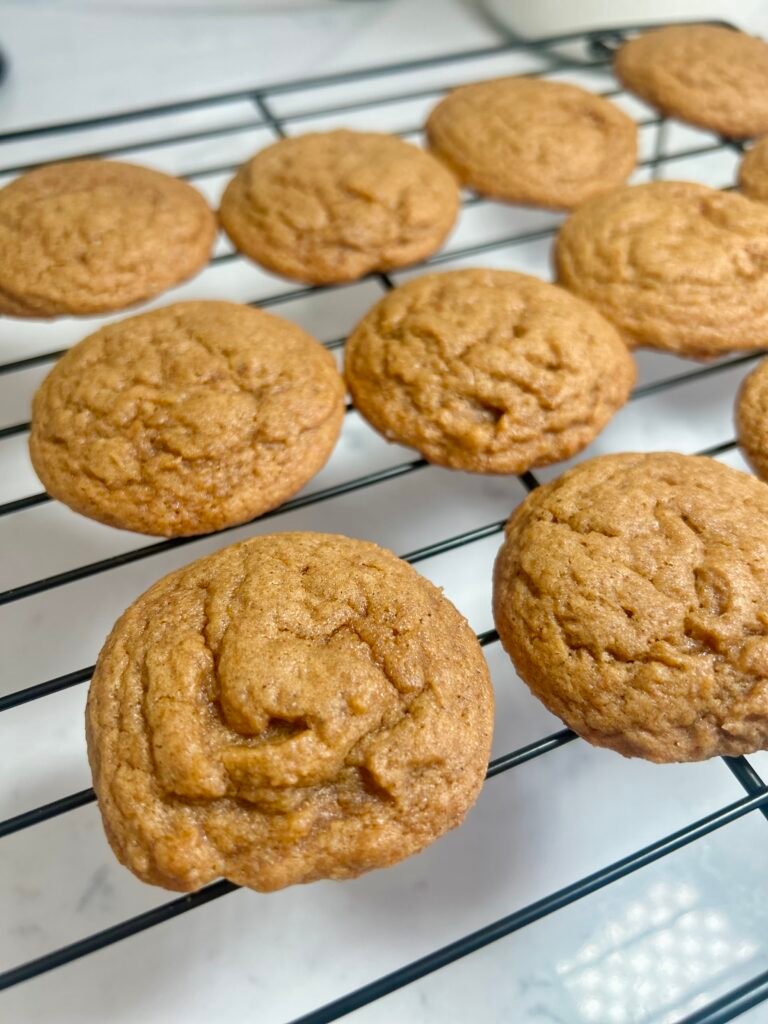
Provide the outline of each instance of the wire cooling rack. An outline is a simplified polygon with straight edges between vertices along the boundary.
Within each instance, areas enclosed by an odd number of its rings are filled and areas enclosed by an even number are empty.
[[[228,991],[242,983],[242,1018],[320,1024],[356,1012],[364,1021],[530,1020],[712,1024],[732,1019],[768,997],[764,859],[768,790],[755,767],[765,755],[686,766],[652,766],[588,747],[548,715],[516,680],[489,619],[490,567],[506,516],[525,494],[563,467],[503,480],[452,474],[381,440],[349,408],[341,441],[329,465],[303,494],[253,523],[210,537],[154,541],[77,518],[40,491],[26,458],[26,411],[34,389],[61,352],[109,318],[41,323],[0,322],[0,648],[5,652],[0,694],[0,770],[8,784],[0,808],[2,888],[10,890],[4,924],[0,1009],[5,1020],[100,1020],[123,1020],[222,1019]],[[115,864],[103,840],[83,755],[82,706],[95,655],[116,614],[152,581],[176,566],[253,532],[297,528],[324,529],[371,537],[397,550],[443,587],[476,627],[493,669],[499,707],[495,753],[482,799],[462,829],[404,865],[340,886],[328,882],[266,897],[240,891],[226,880],[179,899],[141,885]],[[512,72],[575,82],[611,98],[638,120],[642,153],[634,181],[676,177],[732,188],[740,145],[663,118],[620,89],[610,73],[611,49],[632,27],[444,55],[0,135],[0,182],[48,159],[102,155],[141,162],[188,178],[214,202],[239,162],[277,137],[341,126],[391,131],[418,142],[426,111],[454,84]],[[760,355],[753,353],[703,365],[665,355],[640,353],[640,381],[630,402],[587,452],[671,447],[740,463],[729,421],[736,386]],[[378,296],[422,267],[339,287],[299,288],[249,265],[221,239],[205,272],[150,305],[191,297],[229,298],[268,308],[303,323],[337,353],[347,332]],[[466,194],[457,231],[427,266],[494,265],[550,276],[550,244],[562,217],[555,213],[509,207]],[[188,1003],[167,979],[195,961]]]

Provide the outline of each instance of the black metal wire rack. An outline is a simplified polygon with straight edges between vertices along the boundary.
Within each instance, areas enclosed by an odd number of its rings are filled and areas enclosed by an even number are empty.
[[[216,108],[234,100],[253,104],[259,122],[279,138],[307,115],[301,111],[279,114],[277,100],[312,89],[319,95],[330,89],[341,101],[312,107],[312,116],[343,115],[438,94],[470,77],[465,69],[482,59],[529,51],[541,59],[541,66],[530,75],[610,68],[611,51],[617,40],[638,30],[628,27],[448,54],[426,59],[283,83],[64,124],[52,124],[0,135],[0,159],[15,144],[45,140],[65,156],[110,156],[168,144],[210,142],[239,128],[211,125],[193,131],[159,134],[165,116]],[[530,904],[516,910],[297,1019],[293,1024],[318,1024],[336,1020],[557,911],[755,811],[768,818],[768,787],[745,758],[723,759],[746,793],[742,798]],[[233,892],[237,886],[221,880],[196,893],[176,899],[0,973],[0,990],[41,978],[44,974]],[[8,605],[191,543],[198,538],[156,541],[0,591],[0,604]],[[295,498],[261,519],[274,518],[422,471],[428,464],[414,457]],[[768,998],[768,975],[765,971],[685,1018],[686,1024],[721,1024]],[[1,838],[93,802],[93,790],[85,789],[0,821]],[[0,712],[87,682],[94,666],[90,665],[0,695]],[[638,123],[658,126],[653,153],[640,162],[651,177],[657,176],[666,161],[740,147],[726,138],[664,154],[662,144],[667,121],[652,114]],[[555,224],[436,254],[428,263],[430,267],[462,257],[479,257],[511,245],[525,245],[550,239],[556,230]],[[492,760],[487,770],[490,779],[577,739],[570,730],[562,729]],[[411,564],[475,543],[502,531],[502,519],[435,541],[403,555]],[[700,367],[636,388],[634,399],[718,374],[759,358],[755,353]],[[91,130],[121,125],[135,126],[138,142],[78,150],[71,140]],[[60,348],[0,363],[0,375],[15,374],[53,362],[62,352]],[[0,504],[0,516],[20,516],[51,499],[39,491]],[[285,287],[252,303],[263,308],[331,289],[295,288]],[[406,73],[437,72],[440,80],[415,89],[397,86]],[[0,428],[0,442],[27,432],[28,422],[16,422]],[[368,90],[365,98],[351,102],[343,98],[344,87],[363,83]],[[726,439],[699,452],[717,457],[735,447],[735,440]],[[196,181],[202,174],[231,172],[235,166],[207,166],[204,172],[192,171],[183,175]],[[21,173],[32,164],[21,161],[0,168],[3,177]],[[528,472],[519,479],[527,492],[539,485],[536,477]],[[499,641],[494,629],[478,634],[483,647]],[[213,264],[239,259],[236,253],[224,251],[213,257]],[[374,275],[382,288],[394,286],[388,275]],[[343,347],[343,337],[326,342],[331,350]],[[470,195],[465,201],[466,208],[479,201]],[[616,87],[603,93],[610,96],[620,92]]]

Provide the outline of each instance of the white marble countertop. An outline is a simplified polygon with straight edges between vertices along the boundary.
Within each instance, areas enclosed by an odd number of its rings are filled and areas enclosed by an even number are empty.
[[[490,780],[465,826],[403,865],[344,884],[322,883],[267,896],[240,891],[0,995],[0,1020],[14,1024],[282,1023],[576,880],[744,795],[723,762],[661,767],[623,759],[577,741]],[[754,813],[607,888],[349,1017],[364,1024],[502,1024],[668,1024],[768,966],[768,901],[765,897],[766,821]],[[496,45],[502,37],[472,6],[455,0],[390,0],[315,4],[52,2],[0,2],[0,43],[11,59],[10,75],[0,89],[0,133],[369,64]],[[91,664],[117,613],[160,574],[224,543],[265,530],[308,528],[368,536],[402,553],[503,518],[524,494],[516,480],[476,478],[431,468],[361,491],[101,573],[0,607],[1,695]],[[141,884],[116,864],[105,842],[94,804],[0,840],[0,971],[164,903],[171,895]],[[227,175],[205,169],[237,162],[274,137],[248,101],[175,115],[161,126],[170,135],[230,124],[232,131],[212,139],[162,146],[156,122],[0,144],[0,168],[104,146],[120,147],[126,158],[186,174],[214,201]],[[0,714],[0,820],[89,786],[82,730],[83,684]],[[416,133],[441,87],[462,79],[532,69],[531,58],[507,54],[418,75],[285,95],[275,105],[293,132],[337,124]],[[730,438],[734,390],[751,365],[738,365],[634,399],[586,453],[669,447],[691,452]],[[148,540],[88,522],[53,502],[0,517],[0,590],[139,547]],[[482,202],[465,209],[443,265],[503,265],[549,277],[549,235],[558,215]],[[421,563],[420,570],[442,585],[478,631],[490,628],[490,571],[497,535]],[[528,693],[497,645],[486,648],[499,700],[494,755],[503,754],[562,728]],[[375,280],[285,301],[273,310],[300,321],[325,341],[343,336],[380,292]],[[672,124],[665,139],[664,175],[730,185],[738,157],[705,133]],[[331,463],[308,488],[316,490],[411,459],[413,454],[385,444],[352,414]],[[161,300],[197,296],[248,300],[290,291],[291,286],[238,259],[215,266]],[[67,320],[44,325],[1,320],[0,363],[67,347],[94,326]],[[38,492],[22,434],[0,439],[0,504]],[[0,376],[0,428],[26,418],[31,394],[49,367],[45,364]],[[701,369],[686,360],[644,353],[639,356],[641,385]],[[319,108],[418,88],[436,94],[325,116]],[[558,74],[598,90],[614,84],[606,74]],[[768,31],[768,11],[759,3],[747,27]],[[616,100],[640,120],[651,112],[629,96]],[[643,156],[654,151],[656,125],[642,128]],[[488,240],[495,244],[480,256],[461,252]],[[768,1021],[768,1009],[759,1006],[743,1019]],[[523,231],[536,239],[517,245],[503,241]],[[131,151],[154,132],[159,144]],[[752,761],[768,773],[768,754]],[[744,466],[731,450],[722,458]]]

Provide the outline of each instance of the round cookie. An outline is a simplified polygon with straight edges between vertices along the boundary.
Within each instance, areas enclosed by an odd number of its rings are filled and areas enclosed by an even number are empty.
[[[695,183],[664,181],[618,189],[585,203],[566,220],[556,239],[555,259],[560,283],[595,306],[620,329],[629,344],[658,348],[686,356],[705,358],[734,350],[762,348],[768,346],[768,208],[740,195],[715,190]]]
[[[590,197],[624,183],[635,166],[637,154],[637,129],[633,120],[610,102],[576,86],[521,77],[509,77],[458,87],[442,100],[430,114],[426,127],[430,149],[452,169],[462,183],[482,194],[506,201],[569,210]]]
[[[768,360],[762,360],[746,378],[741,386],[736,403],[736,426],[739,443],[745,457],[758,476],[764,480],[768,480]]]
[[[493,693],[482,651],[467,623],[440,591],[395,555],[371,543],[335,535],[288,533],[256,538],[224,549],[165,577],[135,602],[117,622],[100,655],[89,691],[86,719],[89,758],[107,836],[119,860],[145,881],[180,891],[196,890],[219,876],[263,892],[324,878],[343,879],[396,863],[461,823],[477,796],[485,775],[493,725]]]
[[[747,151],[741,163],[739,171],[739,186],[742,192],[751,199],[763,202],[768,202],[768,138],[764,138]]]
[[[49,494],[77,511],[110,525],[164,537],[208,533],[252,518],[276,506],[298,490],[326,463],[338,436],[344,411],[344,387],[331,354],[296,325],[248,306],[212,301],[180,303],[106,326],[71,349],[57,363],[35,395],[29,444],[33,465]]]
[[[215,217],[202,196],[185,182],[150,169],[112,161],[86,160],[52,164],[33,170],[0,189],[0,313],[20,317],[43,317],[90,314],[121,309],[158,294],[199,271],[207,263],[216,233]]]
[[[636,375],[634,361],[615,329],[591,307],[561,289],[529,276],[508,271],[475,269],[433,274],[417,278],[385,295],[356,328],[345,347],[345,376],[357,410],[387,439],[417,448],[431,462],[451,468],[484,473],[515,473],[570,457],[589,443],[627,399]]]
[[[222,226],[238,249],[270,270],[290,278],[316,284],[352,281],[372,271],[384,271],[424,259],[438,249],[455,222],[459,206],[459,189],[454,177],[434,157],[392,135],[341,130],[283,139],[261,151],[241,168],[224,193],[219,214]]]
[[[708,458],[668,453],[610,455],[587,461],[529,496],[510,518],[494,572],[494,616],[501,640],[522,679],[550,710],[591,743],[657,762],[694,761],[718,755],[737,755],[764,749],[768,740],[768,487],[756,479]]]
[[[646,32],[624,44],[617,52],[614,65],[615,74],[627,88],[664,113],[725,136],[740,138],[768,132],[768,46],[764,41],[741,32],[722,27],[707,25],[676,25]]]

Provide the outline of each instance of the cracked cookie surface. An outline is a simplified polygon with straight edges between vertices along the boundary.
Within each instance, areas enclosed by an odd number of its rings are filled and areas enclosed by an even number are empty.
[[[691,182],[663,181],[618,189],[586,203],[567,218],[556,239],[555,258],[559,282],[595,306],[620,329],[628,343],[662,349],[687,356],[704,358],[735,350],[761,348],[768,346],[768,207],[737,194],[718,191]]]
[[[480,193],[503,200],[568,210],[586,199],[624,183],[635,166],[637,153],[637,127],[631,118],[608,101],[576,86],[520,77],[510,77],[462,86],[452,91],[431,112],[426,127],[431,150],[455,172],[461,182]]]
[[[86,717],[89,758],[106,832],[118,859],[145,881],[178,890],[194,890],[220,876],[263,892],[323,878],[343,879],[398,862],[459,824],[479,793],[485,774],[492,732],[493,694],[482,650],[465,620],[439,590],[403,561],[375,544],[334,535],[289,533],[260,537],[224,549],[160,580],[122,615],[101,652],[90,689]]]
[[[0,313],[20,317],[46,317],[87,314],[121,309],[158,294],[199,271],[208,260],[216,232],[215,218],[202,195],[187,183],[154,170],[112,161],[89,160],[52,164],[30,171],[0,190]]]
[[[738,755],[766,748],[768,731],[768,487],[754,478],[708,458],[666,453],[609,455],[586,462],[531,494],[510,518],[494,572],[494,615],[501,640],[522,679],[553,713],[591,743],[657,762],[692,761],[719,755]]]
[[[150,534],[176,536],[210,532],[254,517],[276,506],[300,488],[326,463],[338,436],[344,412],[344,386],[331,354],[296,325],[257,309],[226,302],[204,301],[179,303],[106,326],[63,355],[34,396],[29,452],[35,469],[49,493],[77,511],[107,524]]]
[[[614,64],[615,74],[627,88],[665,113],[703,128],[731,137],[747,137],[768,132],[768,45],[762,40],[739,31],[713,25],[676,25],[646,32],[624,44],[617,52]]]
[[[635,379],[635,363],[614,327],[592,308],[560,288],[515,272],[477,269],[421,276],[388,293],[357,326],[345,348],[345,374],[356,408],[388,439],[416,448],[431,462],[452,468],[487,473],[517,473],[569,457],[591,442],[627,398]]]
[[[290,278],[316,284],[351,281],[373,271],[385,271],[424,259],[441,245],[457,217],[460,193],[454,176],[434,157],[394,136],[341,130],[283,139],[263,150],[243,166],[227,187],[221,202],[220,222],[237,248],[262,266]]]
[[[764,480],[768,480],[768,360],[762,360],[742,383],[736,402],[736,425],[739,443],[744,455],[758,476]]]

